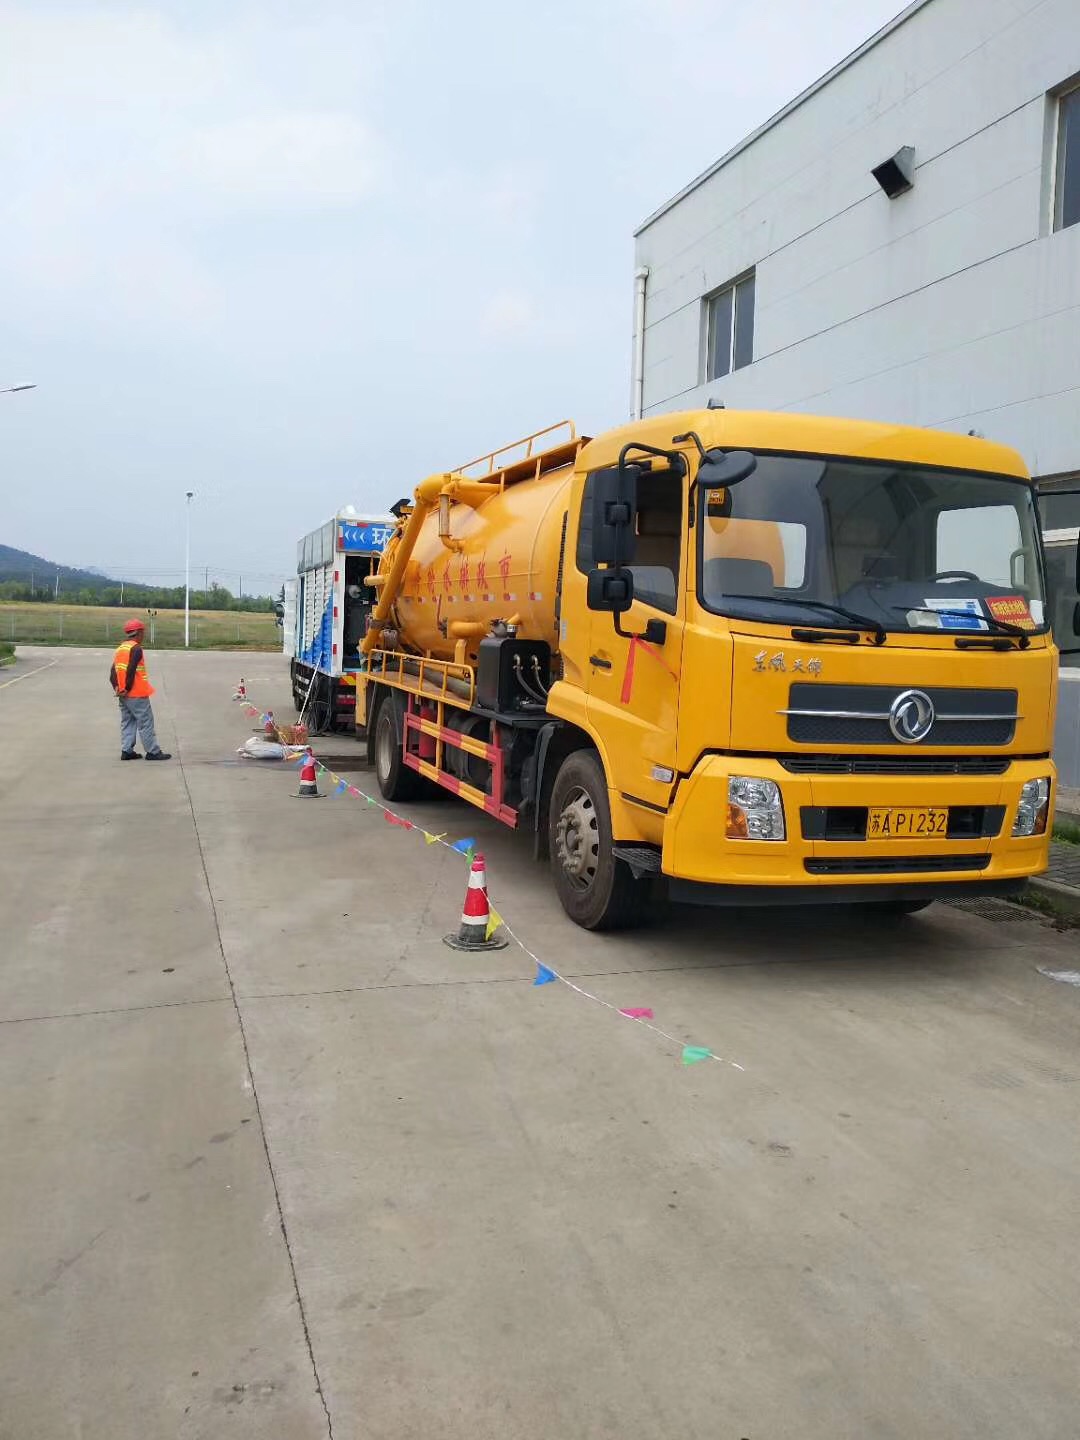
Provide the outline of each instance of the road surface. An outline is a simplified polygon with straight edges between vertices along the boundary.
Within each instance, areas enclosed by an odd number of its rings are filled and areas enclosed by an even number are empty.
[[[152,654],[159,735],[179,764],[122,764],[105,652],[26,652],[0,676],[0,950],[0,1235],[0,1435],[6,1440],[323,1440],[837,1440],[1075,1438],[1078,1426],[1080,988],[1042,973],[1078,970],[1078,938],[995,902],[982,915],[947,906],[890,925],[837,914],[681,912],[669,926],[630,937],[588,936],[565,920],[526,843],[452,800],[406,811],[431,832],[476,836],[487,854],[494,901],[527,945],[613,1009],[557,984],[534,987],[534,962],[514,947],[478,958],[442,946],[461,913],[463,862],[354,798],[296,801],[296,771],[236,759],[251,722],[229,698],[242,668],[256,703],[289,715],[284,661],[273,655]],[[738,1062],[680,1065],[683,1041]],[[616,1011],[649,1006],[673,1044]]]

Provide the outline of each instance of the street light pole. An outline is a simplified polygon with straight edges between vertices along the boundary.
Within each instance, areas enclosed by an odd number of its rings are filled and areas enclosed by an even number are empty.
[[[184,640],[185,648],[189,647],[190,619],[190,525],[191,503],[194,495],[194,491],[187,491],[186,496],[186,542],[185,565],[185,611]]]

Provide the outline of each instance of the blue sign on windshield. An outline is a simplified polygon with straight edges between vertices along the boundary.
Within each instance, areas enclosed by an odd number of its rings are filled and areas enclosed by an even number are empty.
[[[350,524],[339,521],[339,550],[348,553],[381,553],[394,531],[394,526],[383,524]]]

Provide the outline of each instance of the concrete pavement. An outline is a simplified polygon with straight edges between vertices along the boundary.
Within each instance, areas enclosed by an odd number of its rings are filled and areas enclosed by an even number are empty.
[[[0,1436],[5,1440],[150,1440],[224,1435],[349,1440],[549,1440],[553,1437],[715,1440],[1074,1437],[1077,1411],[1077,1244],[1080,987],[1050,977],[1078,970],[1077,939],[1012,906],[942,907],[889,927],[838,914],[677,912],[670,926],[629,937],[588,936],[566,921],[526,843],[452,800],[409,809],[429,829],[476,835],[487,853],[496,903],[529,945],[613,1005],[651,1005],[666,1030],[745,1065],[681,1068],[673,1048],[561,986],[532,987],[533,966],[517,950],[458,956],[440,944],[460,912],[465,867],[351,800],[293,801],[294,771],[235,760],[250,723],[228,698],[242,667],[255,703],[289,714],[284,662],[275,656],[152,655],[159,734],[183,765],[121,765],[103,652],[31,653],[0,676],[0,875],[0,1136]]]

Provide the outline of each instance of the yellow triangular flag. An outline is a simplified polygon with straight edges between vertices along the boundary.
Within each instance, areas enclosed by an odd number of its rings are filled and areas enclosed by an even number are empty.
[[[503,922],[502,918],[493,907],[489,912],[489,916],[486,928],[485,938],[489,940]]]
[[[437,835],[424,831],[423,832],[426,844],[433,844],[445,839],[446,832]]]

